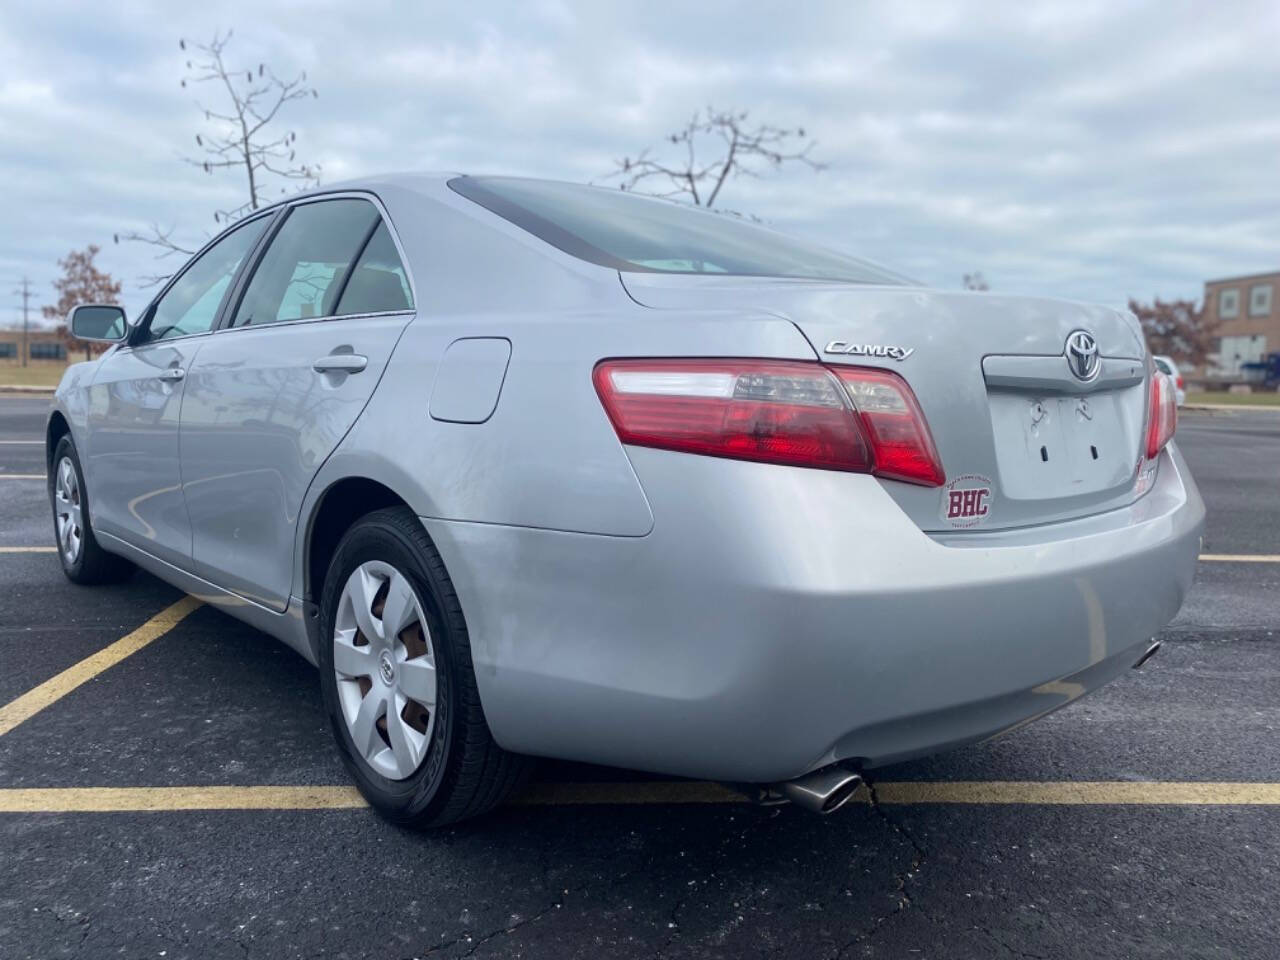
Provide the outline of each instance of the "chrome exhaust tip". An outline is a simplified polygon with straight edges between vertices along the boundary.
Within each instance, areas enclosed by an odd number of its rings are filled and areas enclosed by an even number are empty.
[[[1133,669],[1139,669],[1161,649],[1162,641],[1158,640],[1154,640],[1140,658],[1133,664]]]
[[[794,804],[817,814],[824,815],[834,812],[850,800],[863,781],[859,774],[838,766],[833,766],[819,770],[796,779],[780,784],[776,788],[782,797]]]

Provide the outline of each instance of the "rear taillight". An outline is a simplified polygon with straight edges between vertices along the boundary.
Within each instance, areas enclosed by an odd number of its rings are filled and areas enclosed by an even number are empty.
[[[613,360],[601,362],[594,371],[595,386],[620,439],[626,444],[746,460],[865,473],[929,485],[939,485],[945,480],[929,431],[912,391],[900,377],[885,371],[857,368],[829,369],[817,363],[792,361],[683,359],[679,360]]]
[[[1184,379],[1180,374],[1176,379],[1176,383],[1177,389],[1182,390],[1184,389]]]
[[[1176,397],[1172,379],[1166,374],[1156,371],[1152,376],[1148,427],[1146,445],[1146,455],[1148,459],[1156,457],[1172,438],[1176,430],[1177,414]]]
[[[874,452],[875,463],[873,472],[880,476],[928,485],[942,485],[946,480],[925,418],[912,391],[902,378],[891,372],[867,368],[835,368],[834,372],[844,384],[859,415]]]

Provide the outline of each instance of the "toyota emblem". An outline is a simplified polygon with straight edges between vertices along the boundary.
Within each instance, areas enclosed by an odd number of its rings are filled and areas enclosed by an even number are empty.
[[[1098,345],[1093,335],[1083,330],[1077,330],[1069,335],[1066,344],[1066,359],[1073,375],[1080,381],[1091,381],[1098,375],[1101,365]]]

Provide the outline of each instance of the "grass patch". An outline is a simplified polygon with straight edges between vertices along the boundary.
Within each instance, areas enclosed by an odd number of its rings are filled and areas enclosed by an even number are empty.
[[[34,363],[24,367],[18,364],[0,366],[0,387],[8,385],[48,387],[52,388],[58,385],[67,367],[66,364],[50,362]]]
[[[1189,392],[1186,396],[1186,403],[1190,405],[1199,404],[1217,404],[1239,406],[1260,406],[1275,407],[1280,406],[1280,392],[1256,392],[1249,394],[1234,394],[1223,391],[1219,392],[1204,392]]]

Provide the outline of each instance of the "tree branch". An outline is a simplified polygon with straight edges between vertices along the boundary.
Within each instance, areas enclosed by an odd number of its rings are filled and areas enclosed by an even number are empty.
[[[750,125],[748,111],[720,111],[710,107],[693,115],[687,125],[664,138],[670,145],[684,147],[684,161],[669,165],[655,160],[647,148],[634,159],[624,156],[604,179],[617,181],[620,189],[670,198],[686,198],[696,205],[711,208],[717,202],[727,182],[739,176],[759,177],[762,168],[776,170],[789,163],[798,163],[817,171],[825,169],[825,164],[812,159],[811,154],[816,144],[801,127],[780,127],[767,124]],[[707,150],[707,141],[723,144],[710,162],[699,164],[698,154]],[[666,188],[648,189],[655,181],[666,181]]]

